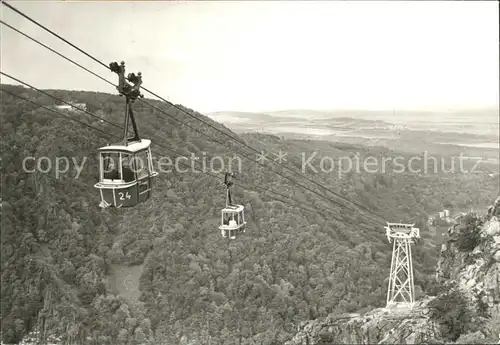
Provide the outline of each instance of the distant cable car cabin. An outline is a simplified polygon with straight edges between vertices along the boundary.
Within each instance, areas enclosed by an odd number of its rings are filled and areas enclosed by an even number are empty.
[[[237,234],[245,231],[246,227],[246,223],[244,215],[244,206],[235,204],[232,203],[231,193],[230,189],[233,183],[232,184],[231,178],[234,176],[230,173],[226,173],[224,183],[226,187],[226,205],[224,209],[222,209],[221,216],[221,224],[219,228],[223,237],[226,238],[235,239]]]
[[[140,139],[131,104],[139,97],[144,97],[140,93],[140,87],[142,80],[140,71],[137,76],[132,73],[128,75],[128,80],[134,84],[132,86],[125,80],[125,65],[123,61],[120,66],[115,62],[110,64],[111,70],[119,75],[119,84],[117,88],[121,95],[126,96],[126,109],[123,141],[118,143],[99,148],[99,182],[93,186],[100,190],[101,202],[99,206],[103,208],[110,207],[132,207],[151,198],[153,182],[158,173],[154,171],[150,147],[151,141],[147,139]],[[132,125],[134,133],[134,137],[128,137],[129,119]]]

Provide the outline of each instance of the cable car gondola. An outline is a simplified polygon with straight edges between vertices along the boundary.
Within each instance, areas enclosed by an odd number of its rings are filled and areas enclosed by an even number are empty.
[[[235,239],[237,233],[245,232],[246,227],[246,223],[244,215],[244,206],[235,204],[232,203],[231,193],[230,188],[233,184],[231,179],[234,175],[230,173],[226,173],[224,183],[226,187],[226,204],[225,208],[221,212],[221,224],[219,228],[223,237],[226,238]]]
[[[125,78],[125,65],[122,61],[120,65],[114,61],[110,66],[111,70],[119,75],[118,91],[126,98],[126,107],[123,142],[118,143],[99,148],[99,182],[93,186],[100,190],[101,202],[99,206],[103,208],[110,207],[132,207],[151,198],[153,182],[158,173],[154,171],[150,147],[151,141],[147,139],[140,139],[131,104],[139,97],[144,97],[140,93],[140,86],[142,82],[142,77],[140,72],[136,75],[132,73],[128,75],[128,80],[134,84],[129,84]],[[134,133],[134,137],[128,137],[129,119],[132,125]]]

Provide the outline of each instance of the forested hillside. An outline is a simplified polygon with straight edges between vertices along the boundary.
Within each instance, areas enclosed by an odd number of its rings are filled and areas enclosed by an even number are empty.
[[[242,158],[243,171],[239,174],[234,191],[236,201],[245,205],[248,229],[243,236],[232,241],[224,240],[217,229],[221,208],[225,204],[222,173],[219,180],[200,172],[174,172],[160,174],[151,200],[132,209],[99,209],[99,193],[93,186],[98,176],[96,148],[117,140],[1,92],[2,193],[1,220],[2,309],[1,314],[3,342],[16,343],[30,331],[37,329],[42,340],[53,334],[65,339],[67,344],[175,344],[266,345],[281,344],[290,338],[299,322],[333,313],[351,312],[382,306],[385,302],[386,277],[389,271],[391,250],[380,224],[383,220],[367,213],[280,167],[273,169],[341,203],[342,207],[331,203],[252,162]],[[426,291],[432,290],[437,253],[426,225],[427,215],[450,205],[458,209],[488,205],[498,193],[499,179],[480,174],[447,173],[424,175],[409,173],[371,173],[363,171],[339,175],[335,173],[308,173],[309,178],[381,215],[389,221],[410,221],[420,227],[424,240],[415,248],[416,288]],[[147,101],[220,142],[215,142],[140,102],[134,105],[140,134],[183,155],[232,157],[244,153],[254,158],[255,153],[165,103]],[[312,141],[285,141],[273,136],[250,134],[241,137],[251,146],[267,152],[287,151],[289,167],[300,170],[302,152],[318,151],[318,156],[350,156],[357,152],[362,156],[385,157],[398,154],[391,151]],[[57,97],[74,102],[85,102],[92,113],[121,126],[125,100],[118,96],[92,92],[47,91]],[[57,179],[54,172],[23,172],[23,159],[28,156],[73,159],[80,164],[87,157],[84,168],[77,179],[75,164]],[[295,202],[238,186],[239,182],[273,190],[300,200],[316,211],[311,213],[290,205]],[[54,99],[24,88],[2,85],[6,89],[48,106],[55,105]],[[121,137],[121,131],[83,113],[70,113],[73,118]],[[154,156],[176,158],[176,154],[152,144]],[[228,133],[227,128],[189,109],[183,109]]]

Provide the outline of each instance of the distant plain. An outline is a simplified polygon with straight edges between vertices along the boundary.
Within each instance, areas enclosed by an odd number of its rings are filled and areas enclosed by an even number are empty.
[[[462,155],[470,157],[480,157],[498,166],[499,150],[499,108],[487,108],[485,109],[441,112],[419,111],[376,111],[352,110],[340,111],[289,110],[261,113],[256,113],[225,111],[207,114],[214,120],[222,123],[237,133],[256,132],[272,134],[289,139],[302,139],[331,141],[377,147],[384,147],[404,152],[415,153],[427,152],[444,155]]]

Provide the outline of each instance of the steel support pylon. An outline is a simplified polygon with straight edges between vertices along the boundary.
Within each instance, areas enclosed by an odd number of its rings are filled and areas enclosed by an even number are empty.
[[[398,305],[412,306],[415,301],[415,294],[412,255],[411,246],[419,236],[419,229],[413,228],[413,224],[389,224],[386,228],[388,240],[393,243],[391,267],[389,278],[387,297],[387,307]]]
[[[393,242],[393,250],[391,264],[391,270],[389,280],[387,299],[387,305],[388,305],[400,302],[413,304],[415,299],[414,287],[414,283],[410,241],[407,239],[395,239]]]

